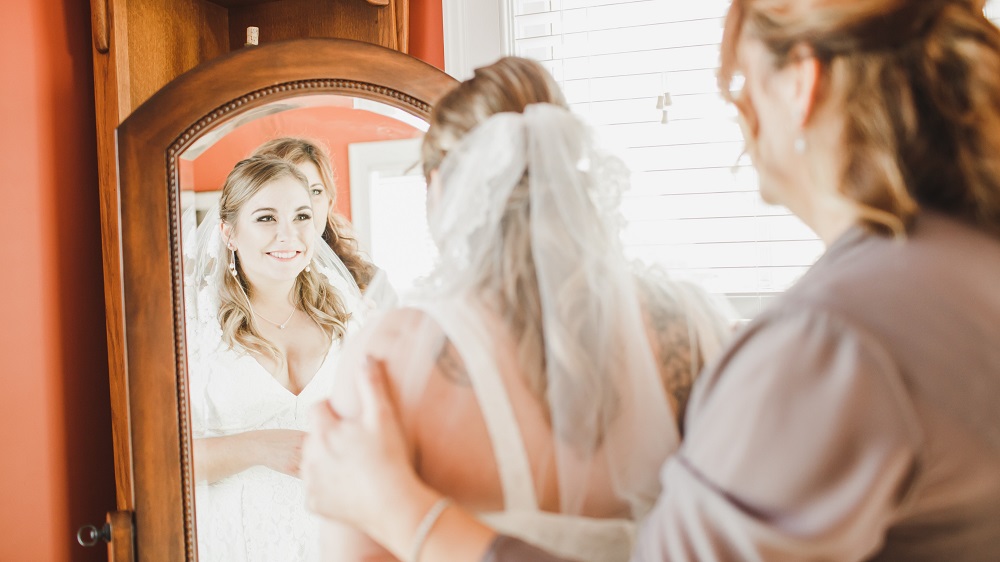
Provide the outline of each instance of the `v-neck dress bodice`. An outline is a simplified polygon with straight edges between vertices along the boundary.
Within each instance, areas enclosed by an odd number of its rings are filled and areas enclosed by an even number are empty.
[[[317,544],[317,521],[305,509],[304,487],[299,479],[259,465],[211,484],[198,484],[196,492],[196,511],[199,559],[207,561],[309,561],[318,559]],[[307,430],[309,408],[331,394],[341,340],[335,340],[315,375],[297,396],[282,385],[254,358],[243,352],[222,347],[193,359],[190,370],[190,390],[192,431],[194,439],[226,436],[249,431],[278,429]]]

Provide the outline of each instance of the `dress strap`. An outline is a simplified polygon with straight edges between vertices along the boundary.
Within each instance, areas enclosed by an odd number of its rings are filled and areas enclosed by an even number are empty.
[[[519,426],[497,365],[494,348],[490,344],[494,341],[486,327],[466,302],[437,302],[418,306],[438,323],[462,358],[490,436],[504,495],[505,510],[534,511],[538,509],[531,469]]]

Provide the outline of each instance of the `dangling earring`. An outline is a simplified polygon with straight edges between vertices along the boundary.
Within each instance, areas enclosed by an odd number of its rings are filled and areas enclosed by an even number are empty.
[[[235,251],[232,246],[232,244],[229,244],[228,247],[231,253],[231,257],[230,262],[228,267],[230,273],[234,278],[238,276],[236,265]]]
[[[305,267],[304,271],[307,273],[311,272],[311,262]]]
[[[805,119],[804,112],[798,111],[795,117],[795,122],[799,124],[798,126],[799,130],[793,143],[794,152],[800,155],[805,153],[807,146],[804,129]]]

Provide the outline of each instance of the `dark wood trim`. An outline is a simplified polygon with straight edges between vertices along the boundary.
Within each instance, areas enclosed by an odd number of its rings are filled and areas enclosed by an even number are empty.
[[[108,544],[108,556],[109,562],[134,562],[135,558],[134,537],[133,528],[132,513],[125,511],[116,511],[107,513],[107,524],[110,525],[111,539]]]
[[[93,0],[107,8],[106,23],[108,30],[109,50],[103,54],[95,47],[93,59],[95,83],[95,97],[100,207],[101,211],[102,249],[112,423],[116,488],[116,505],[118,510],[129,511],[134,510],[134,500],[128,383],[125,357],[123,303],[119,222],[119,205],[116,168],[115,126],[131,111],[127,83],[127,59],[128,55],[126,29],[127,12],[124,0]]]
[[[93,45],[97,52],[102,54],[108,52],[110,45],[110,29],[108,17],[107,0],[91,0],[92,25]]]
[[[392,9],[394,10],[397,41],[397,50],[405,53],[409,53],[409,0],[393,0],[392,5]]]
[[[118,174],[120,201],[126,363],[128,378],[136,536],[139,560],[195,560],[193,490],[185,345],[180,238],[179,181],[176,157],[213,127],[264,104],[302,95],[341,94],[379,101],[426,119],[432,103],[456,82],[432,66],[395,51],[365,43],[335,39],[302,39],[244,49],[196,67],[168,84],[132,113],[118,128]]]

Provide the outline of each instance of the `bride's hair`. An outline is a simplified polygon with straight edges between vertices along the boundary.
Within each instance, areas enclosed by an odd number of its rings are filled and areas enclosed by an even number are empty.
[[[249,303],[255,289],[247,280],[237,254],[235,259],[237,275],[232,276],[227,268],[219,268],[219,319],[225,343],[231,347],[240,346],[249,351],[273,356],[281,362],[285,358],[278,348],[260,334]],[[291,162],[274,157],[255,156],[239,162],[229,174],[223,187],[220,202],[220,220],[235,230],[238,217],[247,202],[268,185],[280,179],[292,178],[299,182],[308,193],[307,179]],[[297,276],[293,290],[297,306],[315,321],[334,339],[342,337],[345,332],[345,325],[350,315],[344,303],[323,273],[312,267],[310,271],[303,271]]]
[[[455,148],[467,133],[494,114],[505,112],[523,113],[526,106],[537,103],[547,103],[569,108],[558,85],[548,72],[538,62],[517,57],[505,57],[488,66],[476,69],[472,78],[461,83],[435,104],[431,112],[429,128],[424,137],[422,148],[422,163],[425,176],[429,180],[431,172],[439,167],[447,152]]]
[[[270,140],[257,148],[254,152],[253,156],[274,156],[298,165],[308,162],[313,163],[317,168],[331,202],[335,203],[337,193],[335,175],[328,152],[321,143],[303,138],[283,137]],[[364,291],[375,274],[375,267],[359,252],[357,240],[350,235],[350,227],[346,220],[335,211],[332,205],[327,217],[322,217],[326,225],[322,235],[323,239],[339,257],[351,274],[360,289]],[[320,216],[313,219],[320,220]]]
[[[542,308],[531,248],[530,215],[527,172],[508,199],[501,222],[500,259],[477,271],[477,287],[489,298],[498,299],[496,305],[517,345],[518,361],[524,372],[530,389],[543,403],[547,385],[542,324]],[[538,62],[516,57],[505,57],[493,64],[475,70],[474,77],[462,83],[435,104],[430,117],[430,125],[423,142],[422,157],[424,171],[429,183],[431,172],[438,168],[447,153],[458,145],[464,136],[478,125],[497,113],[510,112],[522,113],[529,104],[545,103],[568,107],[559,88],[549,73]]]

